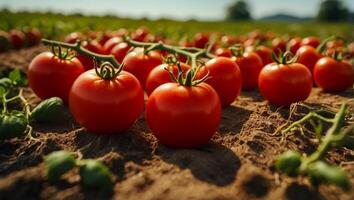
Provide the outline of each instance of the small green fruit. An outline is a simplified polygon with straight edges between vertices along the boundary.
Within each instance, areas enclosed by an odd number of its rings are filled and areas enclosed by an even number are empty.
[[[111,189],[112,187],[112,177],[111,173],[107,167],[99,161],[95,160],[85,160],[84,159],[83,164],[80,168],[80,174],[82,183],[85,187],[96,188],[107,189]]]
[[[47,176],[49,181],[52,182],[57,182],[63,174],[75,167],[76,163],[74,156],[70,153],[66,151],[57,151],[52,153],[51,153],[45,157],[45,163],[47,170]]]
[[[295,176],[297,173],[298,169],[300,166],[302,162],[302,157],[300,153],[296,151],[287,151],[280,156],[276,162],[276,168],[281,171],[285,172],[287,175],[291,176]]]

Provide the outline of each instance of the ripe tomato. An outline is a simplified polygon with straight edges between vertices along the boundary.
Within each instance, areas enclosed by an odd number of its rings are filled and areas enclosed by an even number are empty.
[[[18,30],[16,30],[14,29],[9,32],[11,43],[13,48],[18,49],[19,49],[25,46],[25,37],[24,33]]]
[[[282,64],[272,63],[265,66],[262,70],[259,76],[259,88],[261,93],[263,97],[271,103],[280,106],[288,106],[293,103],[305,100],[310,94],[312,87],[312,79],[311,72],[303,65],[299,63],[287,64]]]
[[[321,42],[321,40],[317,37],[307,37],[303,39],[301,45],[302,46],[308,45],[313,47],[316,48],[318,47]]]
[[[167,83],[157,87],[147,100],[146,111],[146,118],[148,125],[161,144],[172,147],[183,148],[191,148],[200,146],[206,144],[215,133],[219,124],[221,116],[221,110],[220,101],[216,92],[212,87],[205,83],[201,83],[196,86],[183,86],[178,83]]]
[[[109,54],[114,47],[120,43],[124,41],[123,40],[121,37],[113,37],[111,38],[104,44],[103,49],[106,54]]]
[[[232,53],[230,49],[226,48],[220,48],[216,49],[214,54],[219,57],[228,57],[228,58],[232,57]]]
[[[84,37],[82,33],[80,32],[74,32],[69,34],[65,37],[64,41],[67,43],[76,43],[77,40],[82,40]]]
[[[42,99],[46,99],[52,97],[60,97],[64,102],[68,103],[68,96],[72,85],[75,80],[80,74],[84,72],[84,68],[78,59],[74,58],[70,60],[64,60],[54,55],[50,52],[43,52],[35,57],[31,62],[28,69],[28,77],[29,85],[36,95]]]
[[[74,83],[70,92],[69,101],[69,107],[71,112],[78,123],[89,131],[99,134],[106,134],[119,133],[128,130],[142,113],[144,106],[144,94],[138,80],[131,74],[122,70],[118,76],[111,80],[105,80],[97,75],[94,69],[92,69],[80,75]]]
[[[144,27],[140,27],[134,31],[131,35],[131,38],[136,41],[140,41],[141,42],[146,41],[146,40],[148,36],[150,31],[149,32],[148,28]]]
[[[264,66],[273,62],[272,57],[272,49],[269,48],[265,46],[256,46],[258,47],[254,47],[250,48],[248,47],[244,50],[247,52],[253,52],[257,53],[260,58],[261,58],[263,65]]]
[[[99,40],[99,42],[103,47],[104,45],[107,41],[113,37],[113,36],[112,32],[108,31],[104,32],[103,32]]]
[[[122,63],[124,63],[124,70],[129,72],[133,74],[139,80],[141,85],[144,90],[145,88],[146,80],[148,76],[152,69],[161,64],[162,64],[163,60],[161,54],[156,51],[150,51],[148,54],[144,54],[144,52],[142,48],[137,48],[127,54]]]
[[[234,36],[229,35],[225,35],[221,37],[221,43],[225,45],[230,46],[238,42],[238,39]]]
[[[317,52],[315,48],[311,46],[303,46],[299,48],[297,52],[298,58],[297,62],[302,64],[306,66],[311,72],[312,74],[313,70],[313,69],[316,63],[321,57],[321,55]]]
[[[338,61],[332,58],[328,57],[323,57],[317,62],[314,68],[314,77],[316,84],[324,90],[330,92],[340,92],[352,87],[354,79],[353,69],[351,65],[347,62]]]
[[[294,54],[296,54],[297,50],[301,47],[302,39],[298,37],[291,39],[288,44],[291,52]]]
[[[242,77],[242,89],[245,90],[250,90],[255,89],[258,85],[258,80],[259,74],[263,67],[263,64],[261,59],[256,53],[250,52],[246,52],[241,56],[233,57],[232,59],[236,62],[240,69]]]
[[[280,38],[276,38],[272,40],[272,49],[276,55],[279,55],[280,52],[285,52],[286,50],[286,44],[287,44],[285,40]]]
[[[103,48],[97,40],[93,40],[89,41],[84,41],[81,46],[88,50],[95,53],[100,54],[104,54],[104,52]],[[78,54],[77,57],[80,61],[84,67],[86,71],[93,68],[94,66],[93,60],[90,58],[83,55]]]
[[[39,43],[41,39],[41,33],[37,28],[33,28],[29,30],[26,34],[28,46],[32,46],[35,45]]]
[[[198,48],[205,48],[207,44],[209,41],[209,35],[205,33],[197,33],[194,37],[194,46]]]
[[[229,58],[221,57],[216,58],[212,59],[206,63],[205,67],[202,67],[199,71],[197,78],[200,79],[206,75],[209,71],[209,76],[212,78],[207,79],[205,82],[213,87],[217,93],[220,98],[221,103],[223,107],[230,105],[236,98],[240,94],[242,81],[240,69],[238,65],[233,61]]]
[[[127,44],[127,43],[123,42],[118,44],[114,47],[113,47],[110,53],[111,54],[114,56],[119,63],[123,63],[122,62],[124,58],[127,54],[131,47]]]
[[[178,75],[178,68],[176,65],[162,64],[153,69],[149,74],[146,81],[146,93],[149,95],[159,86],[166,83],[172,82],[171,78],[169,74],[165,69],[166,68],[172,72],[175,76],[176,78]],[[180,64],[182,69],[182,70],[184,73],[190,69],[190,66],[186,64],[182,63]]]

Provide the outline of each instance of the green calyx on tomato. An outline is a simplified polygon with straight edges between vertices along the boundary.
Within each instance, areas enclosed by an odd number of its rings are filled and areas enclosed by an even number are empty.
[[[277,56],[273,51],[272,53],[272,57],[273,61],[277,63],[278,64],[282,64],[286,65],[291,64],[296,62],[298,58],[298,55],[296,55],[294,56],[292,52],[288,51],[284,52],[284,53],[280,51],[279,55]]]
[[[235,44],[234,46],[230,47],[230,49],[232,53],[235,57],[239,57],[243,55],[244,51],[244,49],[243,45],[239,44]]]

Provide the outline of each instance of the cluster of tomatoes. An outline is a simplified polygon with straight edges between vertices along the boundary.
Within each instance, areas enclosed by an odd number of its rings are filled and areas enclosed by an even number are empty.
[[[21,31],[17,29],[13,29],[8,32],[7,32],[0,30],[0,53],[3,52],[7,51],[11,49],[21,49],[21,48],[33,46],[39,44],[42,37],[42,35],[38,28],[32,28],[30,29],[26,29],[23,31]]]
[[[77,122],[88,130],[100,134],[123,132],[130,128],[144,110],[147,123],[154,134],[162,144],[174,147],[195,147],[205,144],[213,135],[217,129],[221,118],[221,108],[230,105],[243,90],[259,89],[263,97],[273,104],[281,106],[288,106],[292,103],[304,100],[309,96],[314,82],[326,91],[343,91],[353,86],[353,70],[347,59],[351,59],[353,54],[353,43],[347,46],[336,38],[326,43],[322,51],[314,49],[322,42],[316,37],[283,39],[276,38],[270,33],[251,32],[248,37],[217,36],[201,33],[196,34],[192,41],[185,40],[180,42],[178,46],[162,45],[170,42],[166,39],[154,36],[145,28],[139,28],[130,34],[124,28],[114,32],[101,33],[91,32],[86,35],[77,32],[69,34],[65,39],[66,44],[74,43],[78,40],[82,40],[81,47],[88,50],[95,56],[113,55],[118,62],[123,64],[117,71],[110,63],[101,63],[99,68],[95,59],[79,52],[76,57],[68,59],[68,52],[45,52],[35,57],[29,66],[28,77],[30,86],[40,98],[45,99],[55,96],[62,98],[68,105]],[[176,59],[168,59],[164,64],[164,58],[172,56]],[[144,106],[144,90],[148,97]],[[297,56],[291,56],[290,52],[283,53],[288,49]],[[338,55],[348,55],[348,51],[351,56],[344,58]],[[129,34],[131,40],[124,37]]]

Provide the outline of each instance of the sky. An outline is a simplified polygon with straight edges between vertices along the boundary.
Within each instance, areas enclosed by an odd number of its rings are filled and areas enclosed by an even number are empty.
[[[8,8],[15,11],[21,10],[38,11],[48,11],[48,10],[67,13],[78,12],[97,15],[112,14],[124,17],[129,17],[136,18],[147,17],[153,19],[164,17],[180,20],[196,19],[201,20],[220,20],[225,18],[227,7],[236,0],[0,0],[0,8]],[[251,13],[254,18],[259,18],[270,15],[281,13],[286,13],[301,17],[315,16],[317,12],[321,0],[246,0],[251,8]],[[342,0],[349,9],[354,12],[354,0]]]

